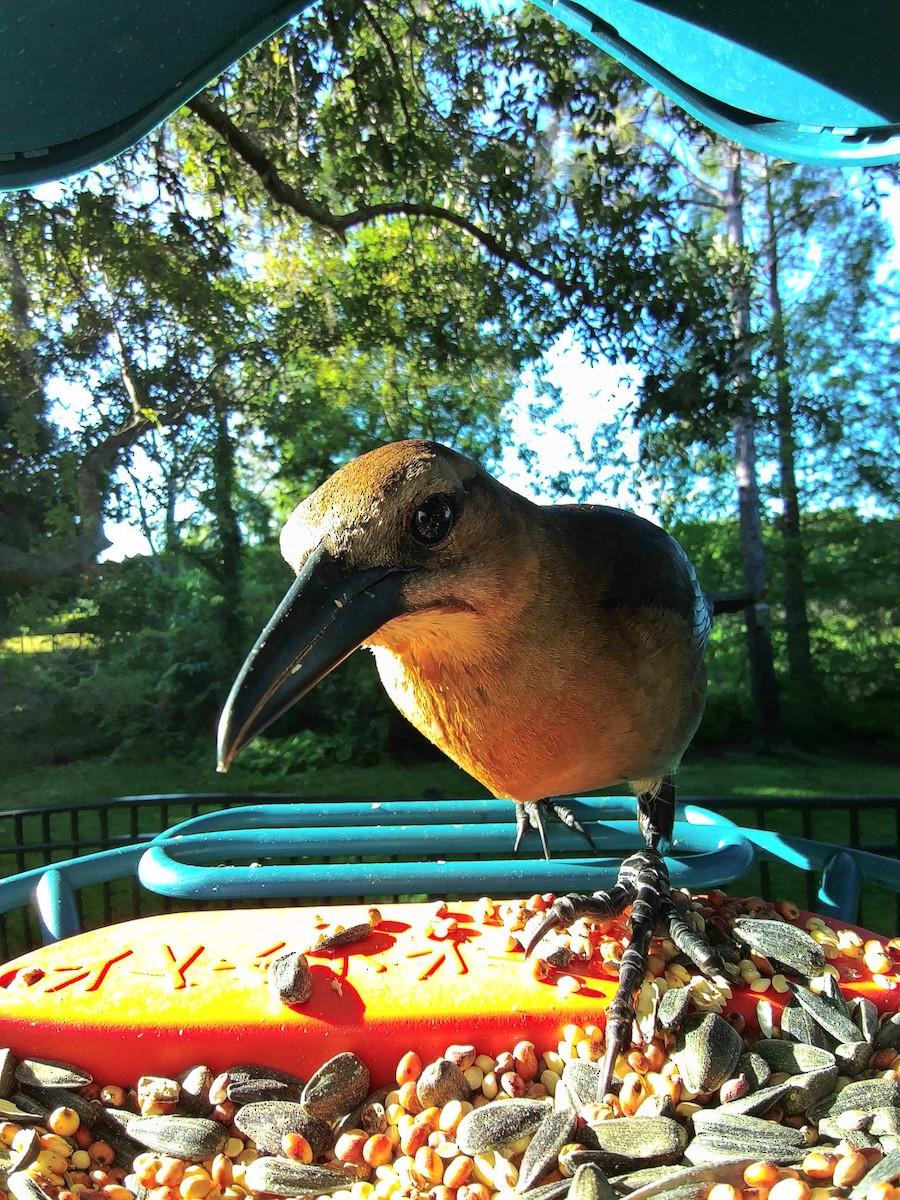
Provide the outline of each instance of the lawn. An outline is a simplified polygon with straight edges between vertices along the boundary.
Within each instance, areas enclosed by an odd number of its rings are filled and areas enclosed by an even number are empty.
[[[160,830],[160,810],[156,804],[121,807],[101,819],[95,812],[78,813],[79,808],[120,797],[196,793],[223,793],[252,796],[263,792],[309,796],[362,796],[383,799],[420,798],[427,789],[436,789],[449,798],[477,797],[486,794],[474,781],[447,761],[409,765],[384,764],[375,768],[338,765],[279,778],[253,773],[236,765],[226,776],[216,774],[210,763],[175,761],[92,761],[7,771],[0,797],[0,812],[55,807],[67,810],[41,820],[36,813],[18,823],[0,815],[0,876],[43,863],[43,853],[15,854],[16,843],[56,842],[55,859],[77,853],[71,842],[109,838],[127,842]],[[683,797],[732,797],[746,799],[747,806],[727,813],[740,824],[755,824],[754,800],[767,797],[784,798],[786,804],[767,816],[770,827],[791,835],[804,833],[798,798],[819,796],[852,797],[900,794],[900,779],[895,767],[859,758],[838,758],[795,754],[762,759],[736,753],[689,757],[679,777]],[[896,898],[867,886],[863,893],[862,920],[871,928],[890,934],[898,932]],[[845,845],[851,841],[849,804],[814,814],[813,835],[820,840]],[[888,824],[882,813],[860,812],[860,839],[896,854],[897,833],[893,816]],[[134,895],[130,884],[123,884],[113,891],[110,909],[95,899],[87,905],[91,924],[130,913]],[[804,902],[804,881],[798,871],[777,866],[771,869],[768,891]],[[763,892],[766,882],[757,869],[730,887],[736,895]],[[171,804],[163,820],[169,825],[189,815],[186,805]]]
[[[278,777],[249,772],[237,764],[226,775],[216,774],[211,750],[206,760],[103,761],[87,760],[56,766],[30,767],[20,770],[7,766],[0,795],[0,811],[35,806],[93,804],[121,796],[172,793],[223,792],[234,794],[272,792],[280,794],[366,796],[381,798],[416,798],[429,788],[438,788],[449,798],[469,798],[488,794],[472,778],[446,760],[410,765],[384,764],[373,768],[341,764]],[[889,795],[900,793],[900,768],[858,757],[837,758],[796,753],[767,759],[735,752],[710,756],[688,756],[679,775],[679,789],[684,796],[783,797]]]

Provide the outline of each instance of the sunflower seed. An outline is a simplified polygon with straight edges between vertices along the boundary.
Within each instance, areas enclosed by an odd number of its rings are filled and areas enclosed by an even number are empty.
[[[21,1059],[15,1070],[15,1077],[19,1083],[25,1086],[49,1088],[80,1088],[92,1082],[93,1077],[70,1064],[53,1060],[46,1060],[34,1058]]]
[[[371,924],[367,922],[352,925],[339,932],[331,934],[322,933],[311,948],[311,952],[317,952],[330,949],[339,948],[344,946],[361,942],[370,937],[373,931]]]
[[[666,991],[661,998],[656,1015],[658,1029],[663,1032],[669,1032],[679,1027],[683,1021],[691,1001],[690,989],[683,987],[673,987]]]
[[[459,1123],[456,1134],[456,1142],[461,1152],[470,1156],[498,1149],[534,1131],[550,1110],[544,1101],[519,1098],[485,1105],[466,1114]]]
[[[848,1003],[849,1014],[859,1028],[864,1040],[871,1044],[876,1036],[878,1025],[879,1013],[876,1005],[866,997],[857,996],[851,998]]]
[[[858,1075],[867,1068],[872,1052],[870,1044],[866,1041],[861,1040],[855,1042],[841,1043],[836,1046],[834,1052],[840,1073],[853,1076]]]
[[[627,1200],[651,1200],[655,1197],[664,1197],[669,1200],[676,1196],[694,1197],[698,1200],[705,1198],[713,1184],[724,1183],[740,1186],[743,1182],[743,1172],[754,1160],[745,1156],[730,1159],[724,1158],[715,1167],[705,1166],[695,1166],[680,1168],[674,1171],[668,1168],[655,1168],[645,1169],[614,1180],[617,1186],[621,1184],[628,1188]]]
[[[805,931],[788,923],[754,918],[740,917],[733,922],[732,930],[735,937],[746,945],[762,954],[777,967],[788,972],[809,977],[819,974],[825,966],[825,956],[821,946]]]
[[[299,1133],[307,1139],[316,1158],[324,1154],[333,1146],[332,1132],[327,1122],[310,1115],[300,1103],[276,1100],[245,1104],[235,1112],[234,1125],[265,1154],[279,1155],[281,1151],[281,1139],[285,1133]]]
[[[31,1112],[21,1108],[12,1100],[0,1099],[0,1120],[7,1121],[14,1121],[17,1125],[28,1126],[42,1124],[47,1114],[42,1112]]]
[[[900,1012],[889,1015],[880,1025],[875,1035],[873,1043],[873,1050],[892,1049],[900,1051]]]
[[[762,1057],[773,1071],[799,1074],[835,1066],[835,1055],[829,1051],[813,1046],[789,1042],[782,1039],[761,1039],[754,1045],[754,1053]]]
[[[331,1193],[347,1187],[349,1175],[343,1169],[295,1162],[284,1158],[263,1156],[247,1165],[244,1176],[247,1189],[252,1192],[263,1192],[278,1196],[314,1196]]]
[[[519,1176],[515,1190],[519,1192],[526,1191],[535,1185],[548,1170],[555,1166],[558,1154],[562,1147],[573,1140],[576,1126],[576,1115],[573,1109],[549,1110],[543,1121],[538,1125],[524,1154],[519,1169]]]
[[[844,1130],[839,1127],[835,1120],[825,1117],[820,1120],[817,1126],[820,1138],[837,1142],[843,1141],[849,1146],[856,1149],[875,1148],[879,1147],[878,1139],[863,1130]]]
[[[296,1101],[299,1096],[298,1088],[281,1080],[267,1077],[229,1082],[226,1089],[227,1098],[239,1107],[247,1104],[268,1101]]]
[[[29,1129],[20,1135],[16,1148],[12,1151],[10,1163],[10,1172],[23,1171],[34,1163],[41,1151],[40,1137],[35,1129]]]
[[[534,1188],[523,1194],[523,1200],[565,1200],[572,1182],[567,1176],[547,1184]]]
[[[765,1086],[772,1072],[769,1064],[755,1049],[744,1054],[739,1058],[736,1070],[737,1075],[743,1075],[750,1085],[751,1091],[755,1091]]]
[[[775,1104],[780,1104],[790,1090],[791,1085],[787,1081],[777,1084],[768,1086],[739,1099],[720,1105],[718,1111],[739,1115],[759,1115],[769,1111]]]
[[[835,1045],[838,1040],[831,1037],[820,1027],[797,1001],[793,1001],[784,1008],[781,1015],[781,1030],[783,1039],[828,1050]]]
[[[683,1022],[672,1057],[688,1090],[695,1093],[713,1092],[732,1076],[742,1051],[741,1038],[729,1023],[715,1013],[694,1013]]]
[[[868,1111],[874,1108],[900,1106],[900,1083],[877,1079],[850,1082],[838,1093],[827,1096],[808,1109],[811,1120],[820,1121],[824,1117],[835,1118],[843,1112],[853,1109]]]
[[[872,1118],[870,1130],[873,1135],[877,1136],[900,1133],[900,1107],[894,1106],[878,1107],[872,1111]]]
[[[192,1116],[205,1116],[210,1112],[213,1106],[209,1098],[209,1093],[214,1077],[210,1068],[204,1065],[197,1065],[179,1074],[176,1078],[180,1086],[180,1107]]]
[[[695,1137],[687,1146],[683,1156],[694,1165],[708,1165],[732,1162],[739,1157],[752,1153],[752,1161],[763,1160],[780,1165],[786,1165],[798,1162],[806,1151],[770,1142],[748,1143],[744,1138],[728,1138],[711,1131]]]
[[[758,1117],[723,1113],[718,1109],[703,1109],[693,1114],[693,1125],[698,1134],[711,1133],[734,1139],[747,1139],[746,1144],[764,1143],[789,1147],[800,1147],[806,1145],[806,1139],[802,1131],[791,1126],[779,1125]]]
[[[226,1097],[238,1105],[270,1099],[277,1099],[294,1101],[298,1100],[305,1082],[294,1074],[278,1069],[250,1063],[233,1066],[227,1073]]]
[[[562,1073],[561,1080],[576,1108],[597,1104],[604,1098],[599,1095],[599,1086],[603,1073],[602,1064],[579,1059],[566,1060]]]
[[[816,988],[817,994],[824,998],[845,1015],[849,1017],[850,1013],[847,1003],[840,989],[839,983],[833,975],[824,974],[819,976]]]
[[[615,1194],[608,1178],[601,1168],[594,1164],[584,1164],[575,1171],[569,1191],[569,1200],[615,1200]]]
[[[270,963],[266,975],[269,991],[278,1003],[288,1006],[305,1004],[311,997],[313,989],[313,977],[305,955],[297,951],[291,951],[276,958]]]
[[[385,1113],[384,1105],[388,1095],[396,1085],[383,1087],[370,1094],[363,1103],[334,1123],[333,1130],[335,1140],[344,1133],[350,1130],[361,1128],[370,1133],[384,1132],[380,1123],[381,1119],[378,1115],[379,1109],[383,1117]],[[373,1127],[369,1129],[369,1122]]]
[[[440,1058],[424,1067],[416,1084],[416,1093],[419,1101],[424,1108],[434,1107],[441,1108],[452,1100],[468,1100],[471,1089],[464,1073],[456,1064],[445,1058]]]
[[[24,1171],[16,1171],[8,1175],[6,1186],[11,1196],[18,1200],[51,1200],[50,1194],[41,1187],[39,1183]]]
[[[647,1166],[674,1163],[684,1152],[687,1141],[687,1132],[679,1122],[665,1117],[648,1118],[633,1116],[610,1119],[595,1126],[585,1127],[580,1134],[586,1147],[605,1156],[607,1163],[604,1169],[626,1169],[631,1163],[642,1163]]]
[[[812,1019],[839,1042],[851,1042],[858,1039],[858,1029],[852,1020],[831,998],[816,993],[804,986],[788,981],[790,990]]]
[[[353,1052],[345,1052],[335,1056],[320,1067],[302,1090],[300,1101],[309,1113],[324,1120],[334,1120],[359,1106],[368,1094],[370,1078],[368,1068]]]
[[[114,1118],[121,1123],[128,1137],[142,1146],[157,1153],[194,1162],[198,1162],[213,1157],[223,1149],[228,1138],[227,1128],[220,1122],[204,1118],[173,1116],[157,1116],[143,1117],[117,1110]]]
[[[16,1060],[9,1048],[0,1048],[0,1098],[8,1099],[15,1089],[15,1078]]]
[[[785,1116],[794,1116],[807,1113],[811,1107],[831,1092],[837,1078],[837,1066],[790,1076],[787,1082],[788,1088],[780,1105]]]

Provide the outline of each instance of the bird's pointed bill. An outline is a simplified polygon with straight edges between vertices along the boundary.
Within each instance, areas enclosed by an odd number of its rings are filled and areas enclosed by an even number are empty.
[[[320,546],[310,556],[247,657],[235,681],[220,718],[218,733],[218,770],[226,771],[235,755],[361,645],[366,638],[404,610],[399,592],[408,571],[382,567],[360,570],[346,570]]]

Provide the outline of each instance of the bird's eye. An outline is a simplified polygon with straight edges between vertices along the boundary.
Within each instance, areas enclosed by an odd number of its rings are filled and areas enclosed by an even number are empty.
[[[426,499],[414,512],[410,526],[410,531],[415,540],[425,545],[434,546],[446,538],[452,528],[455,518],[453,506],[445,494],[436,494]]]

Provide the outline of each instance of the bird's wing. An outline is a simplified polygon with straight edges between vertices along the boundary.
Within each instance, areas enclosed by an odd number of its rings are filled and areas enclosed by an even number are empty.
[[[712,608],[700,585],[692,563],[677,541],[653,523],[629,512],[601,505],[557,506],[556,511],[564,515],[562,524],[575,557],[583,561],[587,572],[603,581],[599,603],[606,608],[636,611],[646,607],[677,612],[690,626],[697,655],[702,655],[711,630]]]

